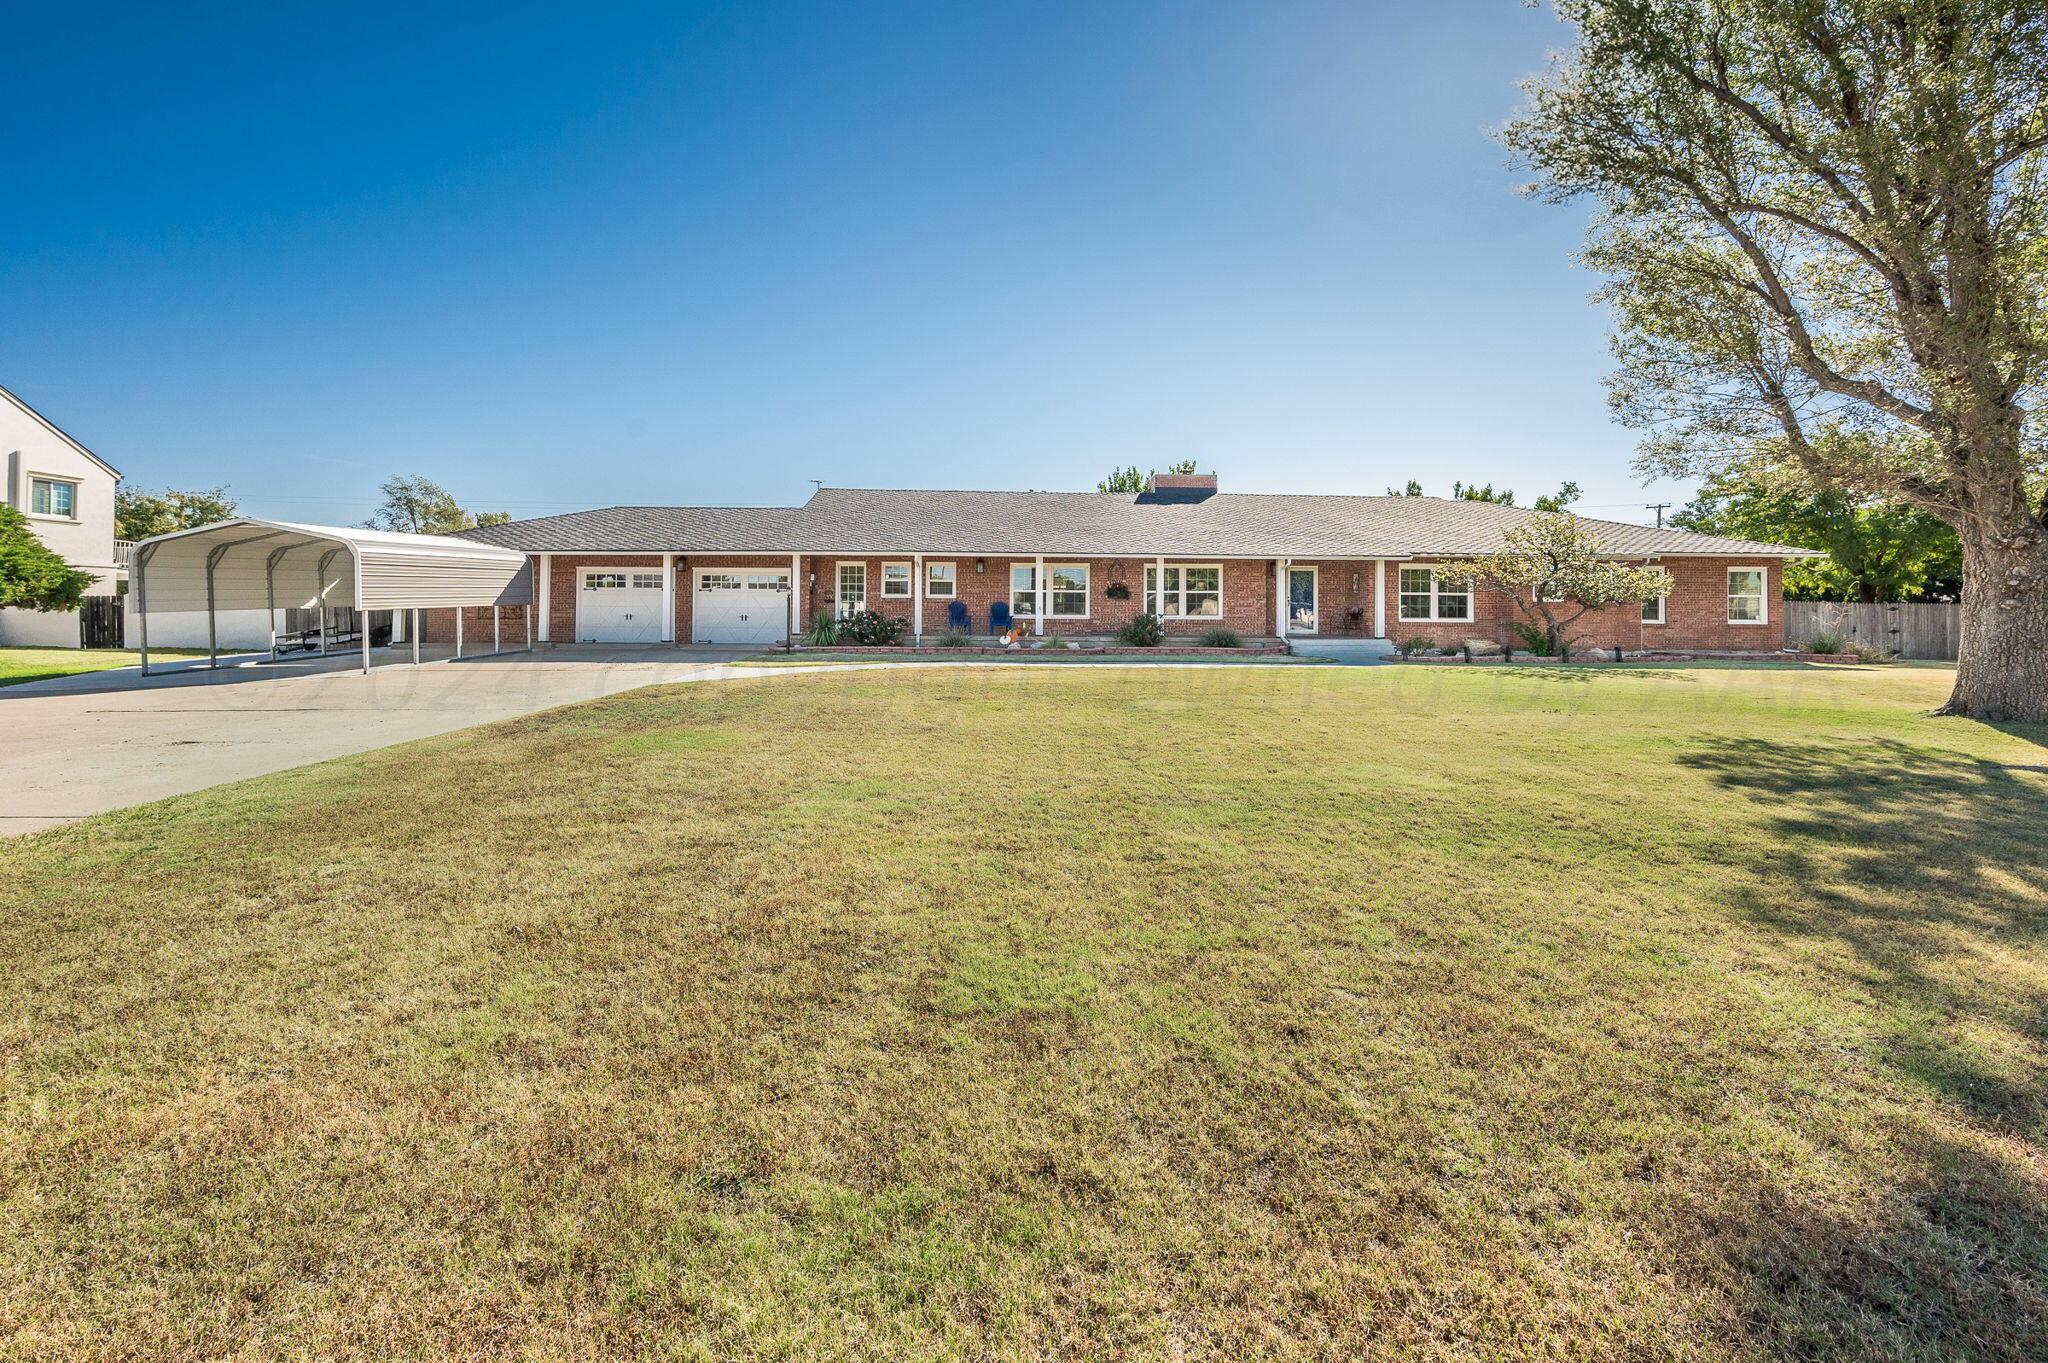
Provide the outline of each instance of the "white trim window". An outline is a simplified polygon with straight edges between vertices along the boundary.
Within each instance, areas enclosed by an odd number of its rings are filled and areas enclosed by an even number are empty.
[[[1403,621],[1424,622],[1471,622],[1473,618],[1473,598],[1469,588],[1457,589],[1442,584],[1433,568],[1425,566],[1402,566],[1399,570],[1398,618]]]
[[[32,476],[30,480],[30,511],[33,515],[58,519],[77,520],[77,482],[69,480]]]
[[[1164,592],[1162,601],[1158,580],[1158,564],[1148,564],[1145,571],[1144,594],[1146,612],[1162,618],[1220,619],[1223,615],[1222,596],[1222,567],[1216,564],[1196,565],[1166,565],[1164,569]]]
[[[1090,578],[1088,564],[1049,564],[1046,568],[1048,577],[1049,619],[1086,619],[1089,614],[1089,596]]]
[[[1727,622],[1731,624],[1768,624],[1767,594],[1768,572],[1763,566],[1750,567],[1732,567],[1727,569]]]
[[[865,610],[867,606],[866,562],[862,561],[842,561],[837,564],[836,579],[837,586],[836,615],[840,618]]]
[[[886,562],[881,565],[881,597],[909,599],[912,594],[912,565],[907,562]]]
[[[1010,606],[1012,617],[1031,618],[1037,615],[1035,565],[1031,563],[1012,563],[1010,570]]]
[[[1662,625],[1667,624],[1667,598],[1662,595],[1644,600],[1641,610],[1641,620],[1643,624]]]
[[[925,567],[927,572],[926,595],[934,599],[952,599],[957,595],[956,568],[954,562],[928,562]]]

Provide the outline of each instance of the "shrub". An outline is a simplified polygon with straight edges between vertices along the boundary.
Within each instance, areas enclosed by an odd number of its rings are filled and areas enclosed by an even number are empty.
[[[1810,652],[1825,654],[1837,654],[1850,651],[1848,646],[1849,641],[1843,634],[1836,632],[1824,631],[1811,636],[1806,646]]]
[[[1124,625],[1118,632],[1118,641],[1124,645],[1138,647],[1156,647],[1164,642],[1165,634],[1163,623],[1157,616],[1148,613],[1138,615]]]
[[[1038,645],[1041,649],[1065,650],[1073,646],[1059,634],[1055,633],[1043,638]]]
[[[839,642],[867,646],[891,646],[898,643],[907,626],[906,621],[885,616],[875,610],[861,610],[848,615],[837,623]]]
[[[1559,650],[1556,643],[1545,629],[1531,623],[1518,621],[1514,623],[1513,629],[1524,650],[1539,657],[1557,657]]]
[[[1433,641],[1425,637],[1416,636],[1398,642],[1396,647],[1403,657],[1412,657],[1435,647]]]
[[[1860,663],[1873,664],[1889,663],[1893,661],[1893,656],[1880,647],[1854,640],[1848,640],[1843,650],[1854,654]]]
[[[829,612],[819,611],[813,617],[810,624],[803,637],[806,643],[819,646],[829,646],[837,642],[838,630],[835,620]]]
[[[1236,630],[1220,626],[1210,629],[1199,637],[1199,646],[1207,648],[1242,648],[1245,642]]]
[[[937,640],[937,646],[943,648],[962,648],[968,646],[969,638],[967,634],[956,629],[949,629],[940,635]]]

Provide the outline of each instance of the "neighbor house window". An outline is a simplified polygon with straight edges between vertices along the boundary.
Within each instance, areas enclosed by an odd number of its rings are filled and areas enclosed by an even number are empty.
[[[1644,624],[1666,624],[1666,598],[1661,596],[1644,600],[1642,605],[1641,618]]]
[[[1012,564],[1011,571],[1010,604],[1013,616],[1037,616],[1036,592],[1036,572],[1034,564]]]
[[[928,596],[945,599],[956,596],[956,584],[955,565],[950,562],[934,562],[926,564],[927,578],[926,590]]]
[[[912,571],[910,563],[884,563],[882,567],[882,595],[886,598],[894,597],[907,598],[912,595]]]
[[[1727,572],[1728,594],[1728,623],[1765,623],[1767,619],[1765,595],[1767,576],[1766,568],[1730,568]]]
[[[1159,564],[1147,565],[1145,576],[1145,600],[1147,612],[1165,618],[1213,618],[1221,616],[1221,568],[1217,565],[1167,565],[1164,569],[1164,583],[1161,589]]]
[[[57,517],[76,518],[76,483],[56,479],[33,478],[31,482],[31,510],[34,514]]]
[[[1472,620],[1472,598],[1469,589],[1449,587],[1440,582],[1434,569],[1423,567],[1402,567],[1399,573],[1398,618],[1408,621],[1443,621],[1468,622]]]

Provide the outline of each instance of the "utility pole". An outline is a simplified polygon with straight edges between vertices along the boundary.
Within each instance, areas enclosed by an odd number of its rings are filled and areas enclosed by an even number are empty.
[[[1659,503],[1657,504],[1646,504],[1646,509],[1652,509],[1656,514],[1656,528],[1664,528],[1664,513],[1671,503]]]

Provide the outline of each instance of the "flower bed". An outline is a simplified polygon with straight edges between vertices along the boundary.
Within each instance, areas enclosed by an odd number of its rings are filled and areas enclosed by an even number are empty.
[[[1245,657],[1286,655],[1289,649],[1277,643],[1228,648],[1178,645],[1170,641],[1157,647],[1137,647],[1117,645],[1070,645],[1061,649],[1024,646],[1013,648],[978,645],[946,647],[934,644],[914,645],[826,645],[798,644],[790,652],[830,656],[846,654],[1032,658],[1049,659],[1070,656],[1184,657],[1189,656]]]
[[[1512,660],[1514,665],[1611,666],[1650,662],[1716,661],[1760,661],[1853,664],[1862,660],[1854,653],[1818,653],[1799,651],[1699,651],[1663,650],[1626,654],[1618,664],[1609,648],[1590,656],[1583,651],[1568,661],[1518,651]],[[1474,656],[1469,660],[1460,655],[1436,656],[1391,656],[1385,661],[1420,665],[1501,665],[1511,661],[1500,654]]]

